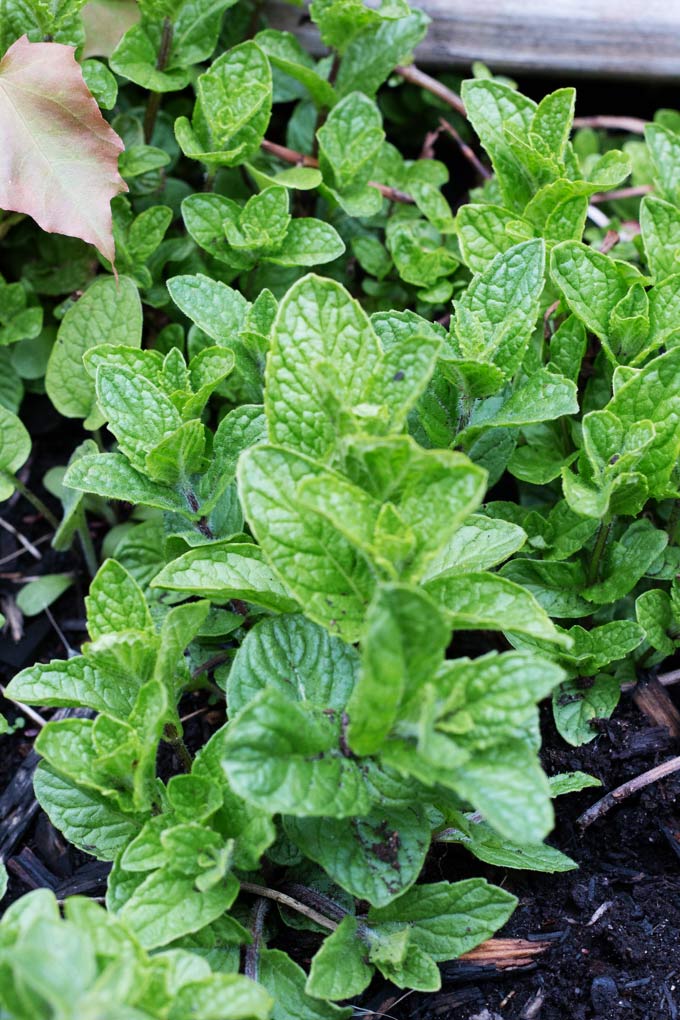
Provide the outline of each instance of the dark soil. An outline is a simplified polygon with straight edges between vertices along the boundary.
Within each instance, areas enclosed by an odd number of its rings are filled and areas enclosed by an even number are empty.
[[[438,846],[432,853],[426,878],[455,880],[479,873],[516,894],[520,905],[502,935],[549,943],[532,968],[503,971],[460,962],[442,965],[443,987],[438,994],[405,993],[377,980],[359,1004],[369,1016],[388,1015],[396,1020],[499,1020],[619,1020],[676,1019],[680,1002],[680,774],[665,779],[620,803],[581,835],[575,821],[583,810],[608,790],[662,762],[680,750],[624,695],[615,716],[589,745],[569,748],[555,732],[548,707],[544,712],[544,764],[548,774],[579,769],[599,777],[603,790],[593,788],[557,799],[557,826],[550,840],[579,863],[579,870],[555,875],[502,870],[482,864],[456,846]],[[31,799],[30,774],[36,757],[31,745],[39,727],[28,718],[25,727],[0,740],[0,856],[6,857],[11,882],[4,906],[32,888],[47,885],[61,897],[75,893],[102,896],[109,867],[68,846]],[[57,570],[74,570],[80,581],[53,606],[53,617],[67,643],[77,648],[85,637],[82,593],[88,581],[77,550],[57,555],[44,542],[39,563],[23,552],[0,566],[0,594],[10,601],[24,576]],[[45,614],[18,624],[23,636],[16,642],[8,629],[0,640],[0,681],[4,684],[23,666],[67,654],[61,637]],[[74,431],[50,429],[50,420],[36,415],[48,427],[36,437],[28,482],[49,501],[38,482],[49,464],[64,463],[78,438]],[[34,543],[50,530],[30,506],[17,498],[9,506],[4,518]],[[188,722],[187,742],[200,747],[224,718],[219,706],[202,712]],[[291,951],[303,964],[313,955],[319,940],[296,931]],[[16,539],[0,530],[0,561],[21,551]],[[191,714],[206,698],[199,693],[184,700],[182,715]],[[19,715],[15,706],[0,699],[0,709],[12,720]],[[162,769],[178,769],[165,748]],[[680,702],[680,686],[668,690]]]

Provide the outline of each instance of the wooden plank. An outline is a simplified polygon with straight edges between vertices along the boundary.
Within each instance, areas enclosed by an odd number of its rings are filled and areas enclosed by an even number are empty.
[[[418,4],[433,18],[428,35],[416,52],[416,62],[422,66],[467,68],[475,60],[482,60],[494,70],[518,73],[555,73],[585,76],[674,81],[680,81],[680,0],[423,0]],[[323,52],[319,38],[305,11],[273,0],[268,7],[272,27],[294,31],[313,52]]]

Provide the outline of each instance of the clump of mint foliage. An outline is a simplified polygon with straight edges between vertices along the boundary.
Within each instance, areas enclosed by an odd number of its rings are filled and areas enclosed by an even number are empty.
[[[539,764],[538,702],[552,694],[556,726],[572,745],[594,738],[593,721],[614,711],[623,681],[663,662],[680,644],[677,460],[680,453],[680,118],[669,110],[620,151],[588,129],[572,135],[575,90],[562,88],[537,104],[483,69],[461,89],[467,117],[494,171],[454,215],[444,194],[449,172],[437,159],[406,159],[385,132],[402,91],[393,75],[426,33],[427,17],[400,0],[371,10],[352,0],[314,0],[310,11],[330,54],[317,61],[290,35],[266,27],[247,0],[140,0],[137,22],[108,50],[78,2],[17,7],[0,28],[0,50],[49,39],[104,58],[82,60],[83,79],[125,147],[117,162],[128,190],[111,201],[116,279],[106,246],[39,232],[20,210],[0,214],[10,282],[0,282],[0,498],[29,493],[19,476],[31,450],[20,407],[25,390],[44,390],[58,412],[94,433],[46,483],[64,502],[55,548],[80,540],[94,576],[86,601],[89,638],[75,658],[37,664],[14,677],[7,694],[21,703],[81,710],[44,726],[37,739],[36,797],[55,826],[77,847],[112,865],[104,908],[79,897],[66,901],[62,916],[52,895],[40,890],[14,903],[0,920],[0,1002],[7,1017],[234,1018],[342,1017],[377,972],[400,987],[434,991],[441,984],[437,964],[471,950],[505,924],[516,899],[480,878],[432,882],[426,865],[432,841],[460,843],[484,863],[551,872],[576,866],[545,840],[553,825],[552,798],[595,782],[580,773],[547,778]],[[179,707],[184,693],[204,689],[225,700],[227,720],[203,747],[186,746]],[[109,531],[99,568],[86,529],[88,514],[111,519],[110,500],[133,506],[128,520]],[[320,940],[308,974],[284,952],[286,927],[317,931]],[[630,175],[653,194],[606,200]]]

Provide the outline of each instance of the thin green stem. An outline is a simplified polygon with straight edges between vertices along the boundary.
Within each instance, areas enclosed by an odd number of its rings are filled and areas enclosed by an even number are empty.
[[[3,474],[8,477],[16,489],[45,519],[56,531],[59,526],[59,522],[57,518],[41,499],[36,495],[15,475],[11,472],[5,470]]]
[[[613,520],[606,523],[603,520],[600,525],[588,572],[588,584],[593,585],[598,579],[601,560],[603,554],[613,525]]]
[[[161,102],[161,92],[151,92],[148,99],[143,125],[145,143],[150,144]],[[156,65],[157,71],[163,71],[167,65],[173,40],[173,25],[169,18],[165,17],[163,22],[161,38]]]
[[[164,731],[164,740],[171,745],[178,756],[185,771],[189,774],[192,769],[193,761],[189,752],[180,734],[174,724],[166,724]]]
[[[667,525],[667,531],[670,545],[675,545],[677,536],[678,525],[680,524],[680,499],[675,499],[670,513]]]
[[[98,570],[98,562],[91,536],[85,520],[78,529],[78,534],[85,562],[89,573],[91,577],[95,576]]]

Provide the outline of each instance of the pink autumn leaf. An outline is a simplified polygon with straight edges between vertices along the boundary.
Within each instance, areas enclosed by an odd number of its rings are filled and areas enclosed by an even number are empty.
[[[28,214],[46,231],[74,236],[92,244],[112,263],[115,255],[110,204],[112,197],[128,188],[118,172],[118,157],[124,143],[103,118],[96,102],[86,87],[72,47],[56,43],[31,43],[24,35],[10,47],[0,64],[0,209]]]

